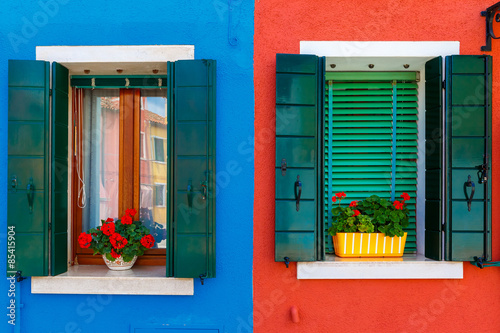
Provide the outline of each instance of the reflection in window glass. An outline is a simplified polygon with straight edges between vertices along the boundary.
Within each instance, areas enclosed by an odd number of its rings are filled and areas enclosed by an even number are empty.
[[[82,133],[82,172],[81,176],[86,188],[86,203],[82,210],[82,231],[86,231],[90,228],[100,226],[100,220],[109,218],[118,219],[119,170],[119,89],[107,89],[95,90],[85,89],[84,94],[84,99]]]
[[[143,89],[141,92],[141,133],[144,133],[144,142],[141,146],[140,179],[141,184],[140,201],[140,218],[150,230],[156,241],[154,248],[166,248],[166,227],[168,212],[168,205],[166,204],[167,184],[167,140],[167,106],[166,91],[157,89]]]
[[[154,157],[153,159],[158,162],[165,162],[164,144],[165,140],[162,138],[154,137],[153,139],[154,153]]]

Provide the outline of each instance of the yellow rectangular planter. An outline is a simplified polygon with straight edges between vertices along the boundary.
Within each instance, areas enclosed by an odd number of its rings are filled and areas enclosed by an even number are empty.
[[[382,233],[337,233],[333,238],[335,254],[340,257],[401,257],[403,254],[407,236],[406,231],[403,237],[389,237]]]

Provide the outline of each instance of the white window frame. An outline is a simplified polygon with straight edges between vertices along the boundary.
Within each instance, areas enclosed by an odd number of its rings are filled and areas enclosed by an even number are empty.
[[[383,42],[334,41],[300,41],[300,54],[312,54],[326,57],[325,71],[420,71],[420,79],[418,91],[419,100],[418,139],[418,149],[419,153],[417,179],[417,255],[406,255],[402,258],[366,259],[355,258],[349,259],[328,255],[325,261],[311,262],[299,262],[297,266],[297,279],[463,279],[463,262],[435,261],[424,257],[425,241],[425,111],[425,63],[429,60],[438,56],[445,56],[460,53],[460,43],[447,41],[417,42],[399,42],[395,41]],[[373,69],[369,68],[370,63],[374,65]],[[409,64],[408,68],[402,67]]]
[[[185,60],[194,59],[194,45],[141,45],[137,46],[36,46],[36,60],[42,60],[52,62],[57,62],[69,69],[70,75],[84,75],[86,70],[90,70],[90,74],[101,75],[116,75],[118,69],[122,69],[122,74],[141,75],[151,74],[153,70],[159,70],[158,74],[166,74],[167,68],[167,61]],[[31,293],[52,294],[126,294],[149,295],[194,295],[194,279],[172,278],[165,277],[165,268],[160,266],[136,266],[120,279],[110,276],[107,267],[100,265],[77,265],[71,266],[68,261],[68,272],[56,276],[38,277],[31,277]],[[68,258],[71,258],[71,230],[68,229]],[[72,103],[68,103],[68,115],[70,120],[72,115]],[[68,128],[68,138],[72,138],[72,126]],[[71,217],[68,213],[68,225],[71,229]],[[68,197],[68,207],[71,207],[71,198]],[[71,192],[71,181],[68,181],[68,188]],[[71,99],[71,89],[69,89],[69,99]],[[112,283],[114,288],[108,288]],[[69,174],[70,180],[73,175]]]

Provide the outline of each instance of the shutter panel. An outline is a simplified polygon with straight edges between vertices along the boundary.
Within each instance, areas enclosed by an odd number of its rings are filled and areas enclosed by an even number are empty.
[[[314,261],[321,255],[317,245],[318,233],[317,221],[318,189],[319,182],[317,165],[318,155],[318,122],[321,118],[318,113],[319,107],[318,101],[321,83],[321,74],[320,63],[317,56],[307,55],[277,54],[276,59],[276,148],[275,177],[276,181],[275,202],[275,261]],[[286,166],[286,170],[282,171],[282,162]],[[300,200],[297,205],[297,199],[300,191]]]
[[[344,192],[348,195],[341,205],[347,205],[354,200],[361,200],[372,195],[376,195],[390,200],[394,190],[395,199],[399,199],[400,195],[405,192],[410,193],[411,199],[408,203],[410,214],[410,224],[405,230],[408,234],[405,253],[416,253],[416,217],[417,151],[418,89],[415,72],[326,72],[325,77],[325,101],[324,105],[325,115],[325,141],[324,164],[325,184],[324,203],[325,229],[331,225],[332,196],[339,192]],[[331,237],[327,237],[327,252],[333,252]],[[397,115],[394,134],[394,111]],[[395,137],[395,157],[393,146]],[[391,186],[394,178],[395,187]]]
[[[443,141],[442,130],[442,57],[437,57],[427,62],[425,68],[425,92],[426,96],[425,107],[425,123],[426,129],[425,136],[426,140],[425,181],[425,252],[426,257],[436,260],[442,260],[442,167],[443,163],[442,156],[442,145]]]
[[[491,69],[492,63],[491,56],[468,56],[458,55],[446,57],[446,145],[447,152],[446,161],[447,165],[446,176],[446,191],[447,213],[445,227],[445,260],[460,261],[469,261],[481,256],[485,260],[491,260],[491,116]],[[470,197],[472,183],[474,183],[475,192],[469,207],[466,199],[465,190]],[[484,174],[486,182],[481,179]],[[467,183],[470,175],[471,183]]]
[[[48,276],[49,238],[48,228],[49,214],[49,107],[49,63],[41,61],[31,61],[9,60],[8,85],[8,172],[7,219],[8,231],[15,232],[15,238],[14,247],[8,249],[7,272],[10,275],[20,270],[24,276]]]
[[[171,165],[173,184],[170,185],[173,204],[174,237],[173,272],[174,277],[197,278],[215,277],[215,116],[216,66],[215,60],[183,60],[173,63],[169,63],[169,76],[173,76],[173,88],[173,110],[172,115],[173,131],[171,143],[172,160]]]
[[[66,272],[68,264],[67,256],[68,220],[68,110],[69,70],[63,66],[54,62],[52,65],[52,79],[53,83],[52,104],[52,152],[51,161],[52,165],[51,170],[51,189],[52,193],[51,202],[51,219],[52,223],[51,234],[51,275],[57,275]]]

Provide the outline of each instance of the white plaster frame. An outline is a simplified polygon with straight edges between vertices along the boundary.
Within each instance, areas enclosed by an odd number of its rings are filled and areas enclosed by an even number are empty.
[[[52,62],[56,61],[69,69],[71,75],[84,75],[86,70],[90,71],[89,76],[96,75],[118,75],[117,69],[122,69],[121,75],[142,75],[153,74],[153,70],[158,70],[158,74],[167,74],[167,61],[174,61],[186,59],[194,59],[194,45],[142,45],[138,46],[36,46],[36,60],[42,60]],[[69,267],[68,272],[53,277],[32,277],[32,293],[38,293],[55,294],[59,293],[80,294],[137,294],[160,295],[194,295],[193,279],[166,278],[164,269],[137,267],[117,277],[115,272],[109,272],[105,266],[82,266],[76,265]],[[69,119],[72,119],[71,103],[69,103],[68,111]],[[68,244],[71,244],[71,230],[68,230]],[[68,258],[71,258],[71,246],[68,246]],[[71,125],[67,133],[71,139]],[[112,283],[113,289],[108,288]],[[71,220],[67,223],[71,227]]]
[[[460,53],[460,43],[455,41],[421,41],[417,42],[379,41],[300,41],[300,54],[312,54],[326,57],[325,71],[419,71],[421,78],[418,90],[419,97],[418,144],[418,152],[425,152],[425,84],[425,63],[429,60],[438,56],[446,56]],[[298,279],[314,279],[318,278],[327,279],[366,279],[375,278],[379,279],[456,278],[463,279],[463,262],[432,261],[423,256],[425,245],[425,209],[425,154],[420,153],[418,162],[417,209],[417,256],[405,256],[400,261],[367,259],[367,260],[346,259],[340,260],[333,256],[322,262],[298,263],[297,273]],[[374,64],[373,69],[369,69],[368,64]],[[410,65],[407,69],[402,65]]]

